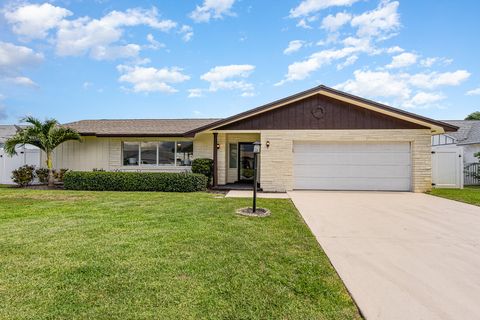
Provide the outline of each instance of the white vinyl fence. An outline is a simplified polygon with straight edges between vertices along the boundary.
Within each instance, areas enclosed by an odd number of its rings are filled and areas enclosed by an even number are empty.
[[[463,166],[463,148],[453,145],[448,146],[440,146],[432,147],[432,183],[434,188],[463,188],[464,183]]]
[[[35,166],[36,168],[40,167],[40,150],[32,146],[26,146],[17,149],[17,155],[11,157],[5,154],[3,148],[0,148],[0,184],[13,184],[13,181],[11,179],[12,171],[26,164]]]

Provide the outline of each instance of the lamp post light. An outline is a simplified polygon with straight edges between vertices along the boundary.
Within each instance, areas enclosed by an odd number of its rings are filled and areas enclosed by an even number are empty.
[[[252,212],[255,213],[256,211],[256,206],[257,186],[257,173],[258,155],[260,154],[261,148],[261,143],[257,141],[253,143],[254,148],[253,149],[254,157],[253,170],[254,168],[253,183],[253,203]]]

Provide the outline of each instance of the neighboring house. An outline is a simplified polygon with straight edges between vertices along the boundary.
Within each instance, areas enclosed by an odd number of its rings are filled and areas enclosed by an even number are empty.
[[[477,179],[476,176],[480,170],[479,159],[474,155],[480,151],[480,120],[447,120],[446,122],[459,128],[457,132],[450,132],[443,134],[432,136],[432,152],[434,157],[441,157],[442,161],[438,162],[439,166],[437,170],[433,169],[434,174],[434,180],[442,181],[442,184],[447,187],[451,187],[454,175],[461,175],[461,184],[470,185],[476,185],[480,184],[480,179]],[[459,156],[461,161],[454,161],[455,155]],[[456,186],[459,183],[457,178]],[[439,179],[435,179],[436,175]]]
[[[437,147],[453,145],[461,146],[463,150],[463,160],[464,164],[476,163],[480,160],[474,156],[475,153],[480,152],[480,120],[445,120],[444,122],[458,127],[459,128],[457,132],[450,132],[445,134],[432,136],[432,146],[439,146]]]
[[[14,182],[11,179],[12,171],[26,164],[31,165],[38,167],[40,166],[40,152],[38,148],[29,145],[22,147],[17,148],[17,155],[11,157],[5,154],[3,148],[5,141],[16,133],[17,127],[13,125],[0,125],[0,184],[10,184]]]
[[[431,136],[457,130],[456,126],[427,118],[335,90],[322,85],[233,116],[225,119],[139,120],[86,120],[65,124],[81,132],[83,142],[70,141],[60,146],[54,154],[54,167],[78,170],[104,169],[111,171],[188,171],[193,158],[210,158],[214,160],[214,186],[238,182],[252,182],[252,142],[261,141],[260,171],[260,184],[263,191],[280,192],[296,189],[357,190],[390,190],[422,192],[431,189]]]

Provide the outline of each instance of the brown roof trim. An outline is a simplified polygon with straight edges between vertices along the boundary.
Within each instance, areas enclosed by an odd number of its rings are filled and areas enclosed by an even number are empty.
[[[171,134],[161,134],[163,133],[155,134],[121,134],[123,133],[115,134],[116,133],[110,134],[103,134],[89,133],[81,132],[80,135],[83,136],[104,137],[161,137],[176,137],[181,138],[186,137],[183,133]]]
[[[447,123],[435,120],[412,113],[396,108],[350,94],[328,87],[324,85],[321,85],[284,98],[272,102],[246,111],[204,126],[195,129],[185,133],[185,136],[193,136],[197,133],[203,131],[218,127],[227,123],[235,122],[235,120],[244,118],[270,108],[278,104],[284,104],[297,99],[314,93],[322,90],[340,96],[363,103],[368,104],[381,109],[395,113],[442,127],[446,131],[457,131],[458,127]]]

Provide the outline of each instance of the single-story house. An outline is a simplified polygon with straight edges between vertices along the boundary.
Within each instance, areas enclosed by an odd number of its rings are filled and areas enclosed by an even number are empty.
[[[54,156],[54,167],[81,170],[103,169],[110,171],[189,171],[193,158],[210,158],[214,160],[214,185],[219,186],[237,182],[252,182],[253,142],[261,142],[259,173],[260,186],[266,192],[280,192],[297,189],[354,190],[390,190],[424,192],[431,189],[431,135],[456,131],[455,125],[434,120],[368,100],[321,85],[313,88],[224,119],[103,120],[86,120],[64,124],[79,131],[83,138],[83,142],[67,142],[57,149]]]
[[[453,145],[462,147],[463,151],[463,161],[465,165],[473,163],[478,163],[479,159],[474,154],[480,152],[480,120],[445,120],[444,122],[458,127],[457,132],[449,132],[444,134],[432,136],[432,146],[437,147],[447,147]]]

